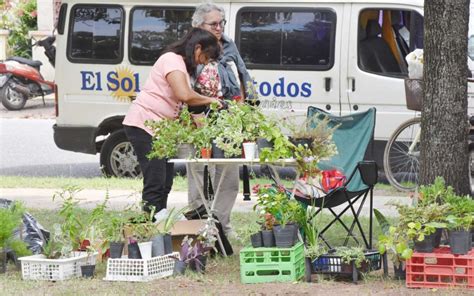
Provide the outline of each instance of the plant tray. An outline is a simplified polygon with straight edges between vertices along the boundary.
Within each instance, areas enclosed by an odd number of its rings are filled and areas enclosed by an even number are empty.
[[[179,254],[177,252],[167,255],[155,257],[148,259],[127,259],[129,258],[108,259],[107,263],[107,267],[105,280],[112,281],[121,281],[144,282],[173,275],[175,260],[173,257],[179,258]]]
[[[411,259],[406,261],[406,286],[410,288],[434,288],[457,287],[470,289],[474,289],[474,249],[465,255],[454,255],[450,253],[450,247],[442,247],[434,250],[433,253],[422,253],[414,252]]]
[[[89,255],[85,252],[74,252],[73,257],[61,259],[48,259],[43,255],[34,255],[20,258],[22,269],[22,278],[25,280],[41,280],[60,281],[75,277],[81,277],[81,266],[89,264],[95,264],[95,259],[97,254]]]
[[[305,273],[305,267],[304,248],[303,243],[299,242],[294,246],[290,248],[255,248],[249,247],[245,248],[240,251],[240,266],[241,282],[246,283],[286,282],[293,282],[302,278]]]
[[[316,259],[311,262],[311,273],[318,273],[340,275],[353,275],[354,269],[358,272],[367,272],[381,269],[382,264],[381,263],[382,257],[379,252],[375,251],[369,251],[364,254],[368,262],[363,262],[360,268],[357,268],[353,262],[350,264],[344,263],[341,257],[336,255],[329,254],[323,255]]]

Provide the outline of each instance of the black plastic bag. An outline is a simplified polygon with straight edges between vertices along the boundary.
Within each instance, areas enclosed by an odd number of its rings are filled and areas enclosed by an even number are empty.
[[[45,230],[41,224],[37,222],[35,218],[29,213],[25,212],[23,216],[23,224],[21,228],[14,230],[14,237],[22,240],[26,243],[29,250],[34,254],[38,254],[42,253],[43,248],[48,240],[50,235],[49,231]],[[5,199],[0,199],[0,208],[9,208],[12,202],[13,201]]]

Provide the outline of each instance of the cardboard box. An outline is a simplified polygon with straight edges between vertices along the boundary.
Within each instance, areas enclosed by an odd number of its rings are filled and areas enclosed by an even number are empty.
[[[180,251],[182,241],[186,235],[187,236],[195,239],[199,230],[205,225],[206,220],[184,220],[176,222],[171,231],[173,247],[173,251]]]

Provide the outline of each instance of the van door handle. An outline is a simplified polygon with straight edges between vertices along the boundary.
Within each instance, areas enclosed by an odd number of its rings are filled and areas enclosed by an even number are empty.
[[[331,89],[331,79],[330,77],[326,77],[325,80],[325,88],[326,92],[329,92]]]
[[[355,78],[348,78],[348,83],[349,87],[348,92],[351,91],[351,92],[355,92]]]

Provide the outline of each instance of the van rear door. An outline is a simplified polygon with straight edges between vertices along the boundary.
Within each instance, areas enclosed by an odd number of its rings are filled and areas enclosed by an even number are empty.
[[[341,81],[342,92],[344,96],[342,100],[344,113],[353,112],[359,110],[365,110],[371,107],[377,107],[377,123],[374,137],[378,140],[386,140],[402,121],[406,120],[414,115],[413,111],[409,111],[406,107],[404,84],[404,79],[407,75],[405,59],[406,54],[416,48],[423,48],[423,27],[422,7],[413,5],[384,5],[384,9],[372,4],[353,4],[351,7],[347,57],[347,71],[345,75],[346,79]]]

